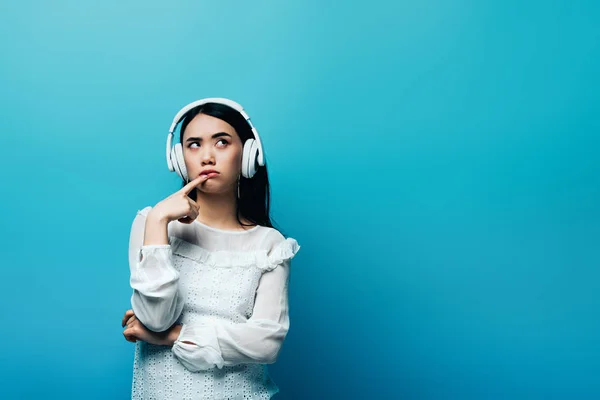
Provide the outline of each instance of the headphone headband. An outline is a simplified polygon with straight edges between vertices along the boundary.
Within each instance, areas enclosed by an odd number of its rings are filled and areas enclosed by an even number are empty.
[[[224,98],[205,98],[192,102],[185,106],[176,114],[170,127],[167,141],[166,152],[168,166],[172,171],[173,165],[171,158],[171,149],[173,134],[177,126],[181,121],[187,112],[196,107],[209,103],[216,103],[228,106],[241,114],[249,125],[257,143],[258,151],[257,161],[260,166],[264,166],[264,158],[262,144],[258,132],[252,123],[250,118],[243,108],[240,104],[232,100]]]

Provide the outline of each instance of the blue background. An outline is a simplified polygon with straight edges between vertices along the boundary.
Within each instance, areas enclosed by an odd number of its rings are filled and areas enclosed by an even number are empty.
[[[54,398],[125,399],[130,395],[133,346],[122,338],[120,320],[129,303],[127,248],[130,225],[138,209],[154,204],[179,187],[178,178],[167,170],[164,155],[166,133],[174,113],[183,105],[202,97],[229,97],[243,104],[262,134],[273,187],[273,216],[284,233],[297,239],[303,247],[294,262],[290,295],[292,326],[278,362],[269,369],[281,389],[280,399],[380,398],[433,399],[600,399],[600,271],[600,160],[600,76],[600,3],[593,1],[389,1],[349,2],[317,1],[20,1],[0,2],[0,125],[2,129],[2,238],[0,398]]]

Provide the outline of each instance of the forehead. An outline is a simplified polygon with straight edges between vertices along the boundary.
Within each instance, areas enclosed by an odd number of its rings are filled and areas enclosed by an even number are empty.
[[[225,132],[231,134],[232,136],[236,136],[236,131],[230,124],[218,118],[203,114],[197,114],[187,126],[184,133],[184,139],[190,136],[199,137],[210,137],[213,133]]]

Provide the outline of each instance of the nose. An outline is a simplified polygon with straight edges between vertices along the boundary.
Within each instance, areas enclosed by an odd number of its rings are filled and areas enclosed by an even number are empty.
[[[204,146],[204,150],[202,151],[200,156],[201,158],[201,164],[202,166],[207,165],[214,165],[214,156],[212,150],[209,146]]]

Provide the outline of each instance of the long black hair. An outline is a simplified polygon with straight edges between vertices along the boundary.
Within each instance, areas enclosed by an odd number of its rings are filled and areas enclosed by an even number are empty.
[[[245,226],[252,226],[241,223],[240,216],[256,224],[268,227],[273,227],[270,215],[270,188],[267,169],[266,165],[258,167],[256,174],[250,179],[240,176],[239,188],[240,190],[240,196],[236,203],[236,217],[240,225]],[[240,138],[243,146],[248,139],[254,138],[250,125],[240,113],[228,106],[217,103],[207,103],[191,109],[185,115],[181,125],[180,134],[180,143],[182,143],[185,130],[188,124],[199,114],[205,114],[223,120],[232,126]],[[196,191],[189,192],[189,197],[196,201]],[[182,187],[185,186],[186,182],[182,182]]]

